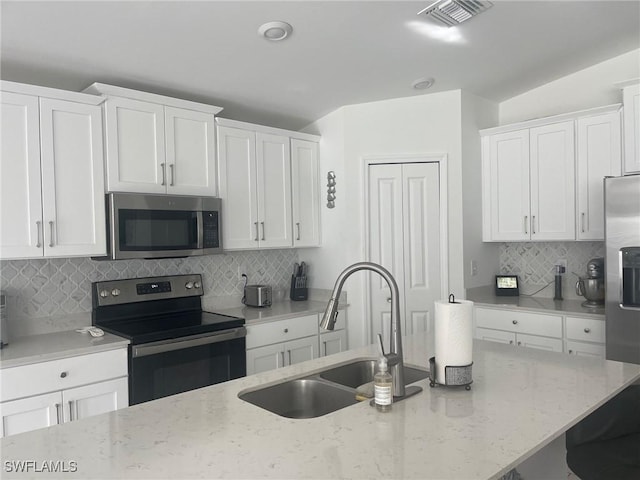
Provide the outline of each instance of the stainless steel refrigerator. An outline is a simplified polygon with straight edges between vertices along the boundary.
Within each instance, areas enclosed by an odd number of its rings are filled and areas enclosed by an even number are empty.
[[[640,364],[640,174],[630,176],[605,178],[604,184],[605,192],[606,289],[606,358],[608,359]]]

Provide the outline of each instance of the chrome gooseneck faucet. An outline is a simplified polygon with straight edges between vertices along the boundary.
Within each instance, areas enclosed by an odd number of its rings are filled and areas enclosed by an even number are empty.
[[[391,328],[390,351],[386,353],[382,352],[387,359],[394,382],[394,397],[399,398],[405,397],[404,371],[399,306],[399,292],[397,284],[390,272],[380,265],[370,262],[360,262],[347,267],[338,277],[325,312],[319,326],[326,330],[333,330],[337,319],[338,311],[338,302],[344,283],[349,276],[357,271],[366,270],[376,272],[385,279],[391,290]],[[379,336],[381,348],[382,344],[381,336]],[[412,394],[417,392],[412,390]]]

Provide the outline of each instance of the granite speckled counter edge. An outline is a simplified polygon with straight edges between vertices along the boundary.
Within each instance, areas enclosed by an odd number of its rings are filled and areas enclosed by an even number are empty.
[[[552,298],[529,296],[517,296],[513,297],[503,296],[496,296],[493,291],[493,287],[479,287],[467,290],[467,300],[473,301],[475,306],[508,309],[512,310],[516,309],[526,311],[541,313],[575,316],[603,320],[605,319],[605,311],[604,306],[599,308],[587,308],[582,305],[583,301],[577,299],[553,300]]]

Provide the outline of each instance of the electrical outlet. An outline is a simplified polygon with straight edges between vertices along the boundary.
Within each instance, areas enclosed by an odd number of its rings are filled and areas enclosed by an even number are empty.
[[[470,265],[471,276],[476,276],[478,273],[478,262],[475,260],[471,260]]]

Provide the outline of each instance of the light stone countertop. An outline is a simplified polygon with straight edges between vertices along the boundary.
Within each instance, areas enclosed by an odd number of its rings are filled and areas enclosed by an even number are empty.
[[[207,311],[233,316],[245,318],[246,325],[256,324],[290,318],[300,317],[307,315],[323,313],[327,307],[327,302],[323,302],[311,300],[305,301],[292,301],[274,302],[272,306],[268,307],[251,307],[242,305],[228,308],[207,308],[207,304],[203,301],[203,309]],[[346,305],[340,305],[340,309],[346,308]]]
[[[74,330],[18,337],[11,339],[9,344],[0,349],[0,368],[7,368],[80,355],[93,353],[120,348],[126,348],[130,342],[126,339],[106,332],[104,336],[95,338],[87,333],[79,333]]]
[[[558,301],[551,298],[531,296],[518,296],[514,297],[504,296],[496,296],[493,291],[493,287],[480,287],[467,290],[467,300],[473,301],[476,306],[481,306],[502,308],[509,309],[519,309],[542,313],[547,313],[565,315],[575,315],[586,318],[599,319],[604,320],[605,311],[604,306],[599,308],[588,308],[581,306],[584,300],[568,299]]]
[[[417,382],[425,391],[404,401],[394,404],[391,413],[380,413],[366,401],[311,420],[283,418],[237,398],[242,391],[317,372],[326,367],[377,354],[377,346],[369,346],[126,408],[118,411],[1,439],[3,478],[49,477],[66,478],[142,478],[327,479],[331,478],[484,479],[498,478],[559,436],[571,426],[640,377],[640,366],[605,360],[530,349],[474,339],[473,385],[469,392],[461,388],[429,387],[427,380]],[[78,472],[53,474],[30,472],[23,476],[6,468],[19,460],[48,461],[76,462]],[[419,333],[404,339],[405,363],[425,367],[433,351],[433,336]]]

